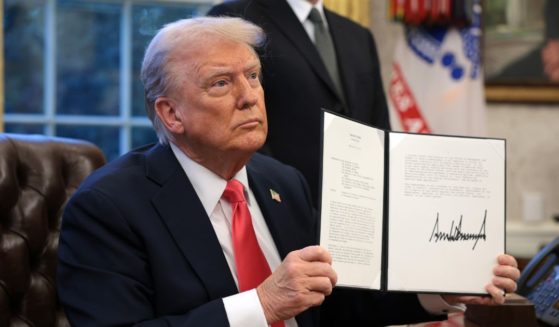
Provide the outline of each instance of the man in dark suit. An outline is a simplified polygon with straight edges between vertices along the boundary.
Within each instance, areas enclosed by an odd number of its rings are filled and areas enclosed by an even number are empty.
[[[301,171],[309,183],[315,204],[318,198],[320,164],[319,160],[320,152],[321,108],[337,112],[367,124],[386,129],[390,128],[388,110],[381,79],[379,60],[374,40],[369,30],[323,7],[322,0],[242,0],[226,2],[211,9],[208,15],[217,16],[239,16],[255,23],[264,29],[268,37],[268,42],[262,56],[263,72],[263,84],[266,95],[266,106],[270,124],[266,147],[264,152],[287,164],[294,166]],[[330,32],[336,54],[338,76],[332,78],[314,43],[314,25],[309,21],[308,16],[314,6],[324,18]],[[337,92],[334,80],[338,77],[342,91]]]
[[[137,149],[96,171],[81,185],[68,204],[64,214],[59,245],[58,289],[61,302],[71,323],[77,326],[267,326],[305,327],[367,324],[371,326],[439,319],[438,311],[414,294],[399,295],[348,290],[333,290],[337,277],[331,266],[330,254],[316,243],[317,221],[306,182],[298,171],[273,159],[253,153],[265,143],[267,127],[263,90],[260,83],[260,63],[254,48],[264,40],[261,28],[237,18],[196,18],[182,20],[168,25],[156,35],[146,50],[142,70],[148,114],[160,139],[160,144]],[[503,290],[514,291],[518,274],[515,259],[502,255],[494,281],[486,287],[492,298],[475,298],[481,302],[503,302]],[[447,302],[467,298],[446,298]]]

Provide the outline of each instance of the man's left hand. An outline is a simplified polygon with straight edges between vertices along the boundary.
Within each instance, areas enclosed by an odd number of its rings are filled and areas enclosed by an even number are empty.
[[[506,293],[511,293],[517,290],[517,286],[516,282],[520,275],[516,259],[510,255],[504,254],[498,256],[497,260],[498,264],[493,270],[494,276],[492,282],[484,287],[491,296],[480,297],[482,296],[467,296],[445,295],[442,296],[445,301],[451,305],[459,303],[468,304],[479,304],[488,305],[503,304],[505,301],[505,297]]]

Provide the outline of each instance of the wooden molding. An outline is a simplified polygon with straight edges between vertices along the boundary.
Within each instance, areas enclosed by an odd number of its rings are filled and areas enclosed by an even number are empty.
[[[489,85],[485,87],[485,94],[487,102],[510,102],[533,103],[559,103],[559,85],[539,86],[499,86]]]

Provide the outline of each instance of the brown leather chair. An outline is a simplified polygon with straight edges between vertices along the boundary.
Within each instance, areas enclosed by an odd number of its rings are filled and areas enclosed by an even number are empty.
[[[84,178],[106,162],[99,147],[85,141],[37,135],[0,134],[0,327],[9,326],[70,326],[59,304],[55,286],[56,276],[58,237],[62,212],[67,201]]]

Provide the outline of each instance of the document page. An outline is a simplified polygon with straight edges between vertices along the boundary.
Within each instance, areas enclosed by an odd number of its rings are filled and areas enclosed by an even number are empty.
[[[320,244],[329,250],[333,258],[333,267],[338,275],[338,285],[364,288],[381,289],[381,274],[383,215],[384,137],[384,130],[377,129],[325,112],[324,117],[322,173]]]
[[[484,286],[491,281],[497,255],[505,252],[505,140],[394,133],[390,133],[389,181],[388,290],[485,294]]]

